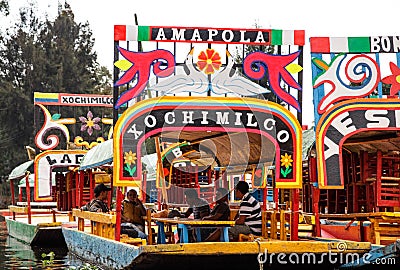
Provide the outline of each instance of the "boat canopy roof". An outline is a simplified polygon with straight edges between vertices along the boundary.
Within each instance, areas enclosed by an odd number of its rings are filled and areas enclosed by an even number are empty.
[[[111,162],[113,161],[113,140],[111,139],[97,145],[88,151],[83,158],[80,164],[79,170],[82,170],[94,168]]]
[[[24,177],[27,171],[31,171],[29,172],[33,173],[33,160],[29,160],[19,165],[13,169],[8,178],[10,180],[18,179]]]
[[[30,174],[28,177],[30,187],[33,188],[34,186],[34,174]],[[26,178],[24,178],[20,180],[18,186],[18,187],[23,188],[27,187],[26,186]]]
[[[28,178],[30,187],[33,188],[34,186],[35,176],[34,174],[30,174]],[[18,186],[20,188],[25,188],[26,186],[26,179],[24,178],[20,180]],[[55,174],[57,173],[53,172],[52,173],[52,186],[54,186],[56,185]]]

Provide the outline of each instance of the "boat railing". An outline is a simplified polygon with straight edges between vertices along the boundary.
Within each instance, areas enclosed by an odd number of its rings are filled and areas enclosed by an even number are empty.
[[[78,230],[84,231],[85,227],[85,220],[90,220],[91,228],[91,233],[98,236],[103,237],[110,239],[115,239],[116,216],[115,212],[106,213],[85,211],[80,209],[72,209],[72,216],[77,217],[78,219]]]
[[[289,240],[294,240],[292,238],[293,220],[294,214],[292,210],[277,209],[279,210],[268,210],[262,211],[262,232],[261,237],[264,239]],[[315,216],[308,214],[299,212],[299,220],[298,224],[305,224],[311,226],[311,232],[314,232],[315,222]],[[239,237],[239,241],[252,241],[258,236],[248,235],[244,235],[240,234]]]
[[[52,214],[52,222],[55,223],[57,222],[57,215],[63,215],[63,216],[67,214],[69,217],[69,221],[73,221],[74,219],[71,211],[60,211],[55,208],[49,209],[50,208],[44,209],[31,209],[30,210],[28,206],[23,206],[9,205],[8,207],[9,211],[13,213],[13,220],[16,220],[16,216],[17,214],[26,215],[28,216],[28,224],[31,224],[32,216],[32,214]]]
[[[116,238],[117,215],[115,211],[110,211],[109,213],[85,211],[81,209],[72,209],[71,216],[73,218],[77,218],[78,228],[79,231],[85,231],[85,220],[90,220],[90,233],[98,236],[102,237],[119,241],[128,244],[140,246],[141,245],[146,245],[146,240],[144,239],[128,237],[127,235],[122,234],[118,240]]]
[[[31,211],[30,206],[25,206],[25,207],[13,205],[9,205],[8,208],[11,213],[12,211],[12,219],[15,220],[18,213],[19,214],[27,215],[28,220],[28,224],[31,224],[32,222]]]

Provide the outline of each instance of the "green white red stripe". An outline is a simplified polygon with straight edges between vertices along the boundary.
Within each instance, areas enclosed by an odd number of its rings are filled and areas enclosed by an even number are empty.
[[[371,47],[370,37],[310,37],[310,48],[312,53],[367,53],[372,52]]]
[[[279,30],[273,29],[271,35],[272,36],[271,45],[295,45],[304,46],[305,40],[305,31],[303,30]]]
[[[258,43],[262,45],[293,45],[304,46],[305,40],[305,30],[287,30],[265,29],[229,29],[223,28],[219,29],[215,28],[193,27],[164,27],[167,29],[188,29],[188,31],[195,29],[199,31],[215,31],[215,33],[230,32],[225,34],[225,37],[230,37],[230,33],[241,34],[241,32],[260,32],[268,35],[270,39],[265,39],[266,42]],[[148,26],[126,25],[114,25],[114,41],[156,41],[179,42],[190,42],[193,40],[155,40],[152,36],[152,32],[155,29],[165,28],[162,26]],[[195,42],[218,43],[230,43],[230,42],[218,40],[214,41],[210,41],[209,39],[204,39],[201,41],[195,41]],[[231,43],[250,44],[254,44],[258,42],[237,41],[237,40]],[[248,39],[243,36],[243,40]]]

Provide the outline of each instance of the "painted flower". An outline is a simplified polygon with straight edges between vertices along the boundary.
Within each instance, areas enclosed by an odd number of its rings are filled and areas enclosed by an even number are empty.
[[[287,167],[292,166],[292,162],[293,162],[291,155],[289,155],[286,153],[283,155],[281,155],[281,166],[283,167]]]
[[[390,75],[382,79],[382,82],[386,84],[391,84],[390,92],[390,96],[393,96],[397,94],[400,90],[400,69],[397,65],[392,62],[390,62],[390,69],[392,73],[392,75]]]
[[[101,128],[98,124],[99,123],[101,119],[98,117],[93,118],[93,115],[91,111],[88,111],[87,116],[87,118],[83,116],[80,116],[79,119],[82,122],[81,131],[83,131],[87,130],[87,133],[91,136],[93,132],[93,129],[98,130],[102,129]]]
[[[132,153],[132,151],[128,151],[130,152],[125,152],[124,155],[124,163],[130,166],[130,165],[135,164],[136,159],[137,161],[136,153]]]
[[[207,74],[212,74],[221,67],[222,63],[221,62],[221,58],[218,52],[217,52],[213,49],[206,49],[206,51],[201,51],[199,55],[198,56],[198,60],[197,65],[200,70]]]

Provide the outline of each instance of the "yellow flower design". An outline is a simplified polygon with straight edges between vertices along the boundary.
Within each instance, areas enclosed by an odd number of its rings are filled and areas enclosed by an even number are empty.
[[[125,152],[124,155],[124,163],[130,166],[130,165],[135,164],[136,159],[137,161],[136,153],[132,153],[132,151],[128,151],[130,152]]]
[[[290,154],[289,156],[286,152],[284,155],[281,155],[281,166],[283,167],[287,167],[292,166],[293,159],[292,158]]]

